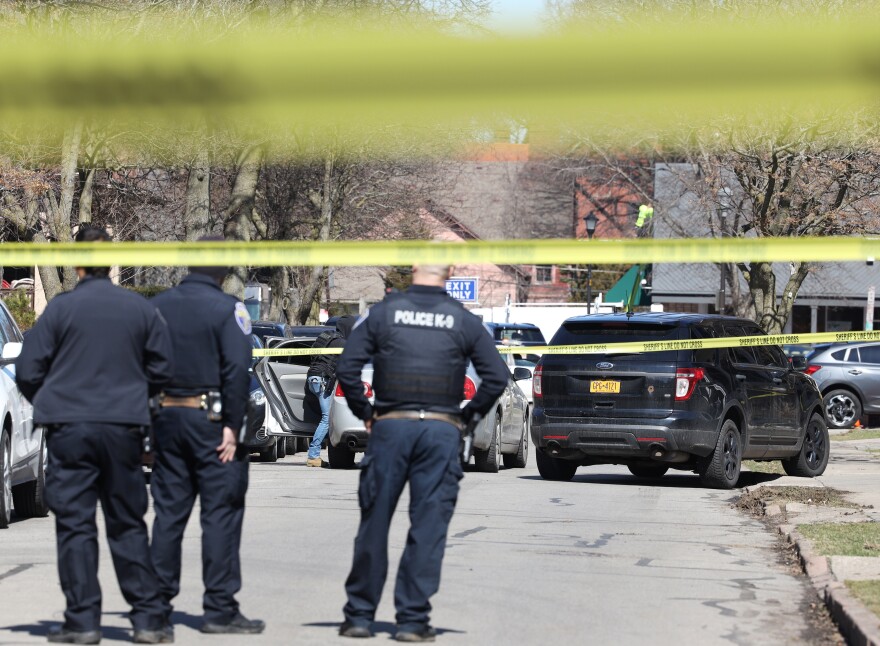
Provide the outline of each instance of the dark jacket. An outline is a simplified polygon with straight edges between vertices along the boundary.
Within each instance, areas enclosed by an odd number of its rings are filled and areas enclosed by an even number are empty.
[[[355,316],[342,316],[336,321],[335,330],[320,333],[312,348],[342,348],[345,344],[345,340],[349,335],[357,320]],[[307,377],[318,376],[330,380],[335,380],[335,370],[340,354],[321,354],[313,355]]]
[[[192,396],[214,390],[221,392],[223,407],[222,424],[236,430],[242,426],[248,402],[252,351],[250,318],[244,305],[234,297],[225,293],[210,276],[191,272],[177,287],[159,294],[152,300],[168,323],[174,348],[175,368],[173,375],[164,392],[171,396]]]
[[[109,279],[86,276],[72,291],[54,297],[26,337],[21,354],[16,361],[16,380],[21,391],[34,405],[34,423],[39,424],[59,424],[85,422],[143,425],[149,424],[148,396],[155,393],[172,376],[172,359],[171,342],[165,322],[152,304],[138,294],[113,285]]]
[[[338,363],[336,373],[351,410],[359,419],[368,420],[374,413],[361,384],[361,369],[371,360],[374,368],[373,385],[378,413],[394,410],[422,410],[455,414],[461,412],[466,419],[476,412],[485,415],[506,387],[510,374],[491,337],[476,316],[466,310],[441,288],[415,285],[402,294],[391,294],[370,309],[354,328]],[[475,396],[461,411],[465,372],[470,359],[482,381]]]

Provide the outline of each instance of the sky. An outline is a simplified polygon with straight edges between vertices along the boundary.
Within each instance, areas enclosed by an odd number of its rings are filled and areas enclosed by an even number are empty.
[[[493,21],[493,25],[506,28],[511,27],[521,29],[533,29],[540,28],[540,19],[544,6],[544,0],[494,0],[495,15]]]

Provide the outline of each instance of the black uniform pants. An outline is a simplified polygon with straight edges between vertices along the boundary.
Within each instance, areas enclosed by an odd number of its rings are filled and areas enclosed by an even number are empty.
[[[411,525],[399,567],[395,590],[396,621],[401,630],[418,630],[428,624],[431,607],[429,600],[438,590],[448,527],[456,503],[462,471],[459,458],[460,431],[449,423],[431,420],[379,420],[374,423],[367,450],[362,462],[358,495],[361,509],[361,521],[354,548],[353,566],[346,582],[348,601],[343,610],[347,621],[357,625],[366,625],[373,621],[387,575],[388,563],[387,545],[389,528],[398,500],[407,481],[411,485],[409,514]]]
[[[164,625],[158,581],[150,559],[147,529],[143,517],[147,509],[148,500],[142,467],[142,434],[140,428],[101,423],[75,423],[50,427],[48,437],[47,501],[56,518],[57,556],[61,586],[67,602],[64,627],[76,631],[99,630],[101,614],[101,591],[98,579],[98,539],[96,521],[96,505],[100,499],[105,519],[107,537],[118,581],[124,597],[132,607],[130,619],[135,629],[156,630]]]
[[[234,595],[240,590],[241,584],[239,552],[248,476],[247,455],[241,446],[233,461],[224,464],[220,461],[216,449],[222,442],[222,424],[208,421],[205,410],[171,407],[162,409],[153,425],[155,457],[151,487],[155,512],[151,548],[153,560],[159,577],[166,616],[170,616],[172,608],[171,600],[179,593],[180,583],[182,538],[197,495],[200,499],[202,539],[202,570],[204,586],[203,606],[205,622],[227,623],[239,613],[239,607]]]

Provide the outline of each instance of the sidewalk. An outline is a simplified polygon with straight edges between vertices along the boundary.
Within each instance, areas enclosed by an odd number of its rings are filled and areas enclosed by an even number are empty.
[[[815,542],[805,537],[840,530],[847,534],[860,530],[880,531],[880,524],[845,528],[842,524],[857,523],[877,523],[880,519],[880,439],[841,439],[854,434],[832,433],[830,461],[822,477],[811,479],[768,475],[766,481],[744,489],[744,494],[760,495],[762,488],[805,487],[833,489],[843,493],[843,500],[835,505],[822,503],[826,495],[817,495],[817,500],[765,500],[764,513],[795,548],[806,573],[820,596],[825,602],[849,644],[872,644],[880,646],[880,618],[856,597],[852,589],[880,591],[880,544],[862,540],[859,552],[868,552],[867,556],[841,555],[821,540]]]

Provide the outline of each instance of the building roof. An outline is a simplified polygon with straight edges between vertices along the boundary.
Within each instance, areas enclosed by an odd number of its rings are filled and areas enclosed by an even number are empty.
[[[712,233],[708,215],[693,192],[689,191],[686,184],[695,178],[695,167],[689,164],[657,164],[655,175],[655,199],[654,238],[668,238],[681,237],[684,232],[690,237],[710,237]],[[798,303],[808,304],[812,301],[835,301],[841,304],[849,300],[865,300],[868,288],[875,285],[880,286],[880,265],[868,266],[864,263],[818,263],[810,271],[798,293]],[[688,264],[658,263],[653,266],[652,299],[658,302],[673,302],[677,296],[714,298],[720,286],[720,270],[717,264]],[[790,265],[786,263],[773,263],[777,292],[780,296],[790,275]],[[738,271],[742,289],[748,287]]]

